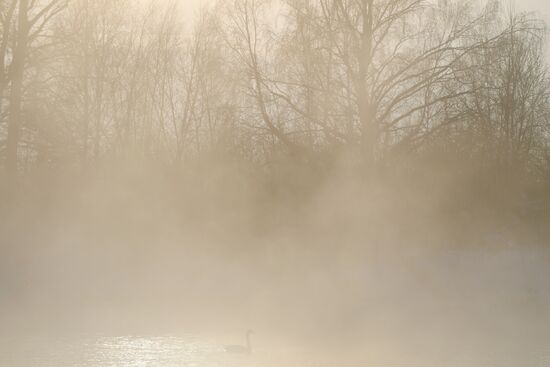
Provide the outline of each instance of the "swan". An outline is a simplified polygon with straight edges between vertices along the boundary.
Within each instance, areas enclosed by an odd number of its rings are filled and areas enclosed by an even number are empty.
[[[254,332],[251,330],[247,330],[246,335],[246,345],[226,345],[224,348],[225,352],[229,353],[242,354],[249,354],[252,352],[251,345],[251,336]]]

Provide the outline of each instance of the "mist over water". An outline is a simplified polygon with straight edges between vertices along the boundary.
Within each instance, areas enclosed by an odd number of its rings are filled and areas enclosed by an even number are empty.
[[[141,180],[134,176],[105,189],[100,180],[89,187],[85,195],[78,191],[60,210],[57,196],[44,199],[47,203],[19,213],[26,219],[3,227],[17,242],[3,248],[2,267],[2,331],[0,360],[11,366],[162,366],[293,365],[372,364],[385,366],[544,365],[550,360],[550,332],[546,322],[550,317],[550,254],[546,246],[514,240],[502,229],[492,229],[482,244],[453,243],[453,239],[427,211],[421,218],[412,218],[399,197],[378,196],[387,189],[377,189],[377,194],[358,193],[362,188],[344,183],[329,184],[312,197],[279,208],[270,205],[269,214],[251,209],[260,196],[231,186],[232,199],[207,209],[195,204],[214,196],[221,187],[207,188],[186,183],[186,193],[178,204],[170,198],[172,191],[155,185],[135,186]],[[244,344],[244,331],[250,327],[254,330],[252,356],[227,356],[223,349],[224,344]],[[358,196],[368,201],[373,209],[357,212]],[[229,175],[223,180],[225,192],[231,185]],[[388,223],[388,215],[397,223]]]

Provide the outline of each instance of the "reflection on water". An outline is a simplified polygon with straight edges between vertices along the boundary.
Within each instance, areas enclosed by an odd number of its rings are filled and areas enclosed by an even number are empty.
[[[30,338],[22,340],[18,338],[5,338],[0,340],[0,366],[29,367],[151,367],[176,367],[225,366],[235,364],[242,364],[232,356],[226,355],[221,347],[211,343],[200,341],[192,337],[133,337],[103,337],[70,339]],[[247,356],[240,356],[241,359]]]
[[[278,366],[293,367],[326,367],[324,363],[307,362],[277,357],[266,353],[258,352],[251,355],[233,355],[225,353],[222,346],[210,342],[206,342],[192,336],[182,337],[148,337],[127,336],[117,337],[57,338],[28,338],[0,337],[0,367],[203,367],[229,367],[233,366],[246,367]],[[536,348],[525,354],[525,350],[517,354],[517,358],[503,358],[503,355],[488,357],[459,354],[436,363],[439,367],[458,366],[478,367],[507,366],[545,367],[550,366],[550,347]],[[383,361],[379,360],[371,365],[387,367],[420,365],[412,358],[399,361],[397,352],[392,357]],[[424,362],[424,367],[433,365]]]
[[[192,340],[191,338],[161,337],[148,338],[130,337],[119,337],[115,338],[102,338],[98,339],[88,352],[87,361],[90,366],[107,366],[136,367],[163,366],[161,367],[183,366],[196,367],[194,366],[212,365],[215,360],[216,355],[220,352],[219,348],[207,343]]]

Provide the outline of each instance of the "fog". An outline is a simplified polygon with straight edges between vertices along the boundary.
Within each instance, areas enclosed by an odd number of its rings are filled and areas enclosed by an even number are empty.
[[[483,5],[467,1],[368,0],[358,1],[220,1],[199,11],[202,1],[133,2],[104,0],[45,1],[4,0],[0,5],[0,159],[0,364],[8,366],[290,366],[546,366],[550,361],[550,101],[544,4],[521,3],[513,13],[504,1]],[[227,343],[244,352],[233,357]],[[251,329],[251,343],[244,338]]]
[[[188,184],[175,200],[172,184],[143,183],[143,176],[123,173],[116,184],[95,182],[66,198],[67,191],[42,199],[46,203],[19,211],[17,220],[3,224],[2,289],[3,333],[21,338],[30,335],[66,336],[71,335],[176,335],[188,332],[218,341],[240,340],[245,328],[254,328],[257,349],[291,354],[293,359],[322,363],[400,365],[480,365],[490,363],[542,365],[548,356],[550,290],[547,246],[526,237],[518,239],[514,229],[494,228],[460,237],[431,211],[442,198],[404,198],[407,194],[372,187],[368,193],[348,182],[328,183],[307,199],[269,198],[249,191],[229,173],[215,173],[224,175],[223,188]]]

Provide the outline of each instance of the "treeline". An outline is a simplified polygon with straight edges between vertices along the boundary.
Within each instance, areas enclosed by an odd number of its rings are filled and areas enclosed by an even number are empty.
[[[282,182],[311,171],[316,178],[343,167],[368,180],[385,175],[404,177],[427,175],[429,184],[438,185],[437,179],[448,174],[471,201],[495,194],[495,202],[510,196],[530,206],[535,200],[538,212],[550,178],[550,105],[545,23],[535,15],[510,13],[501,1],[478,2],[461,0],[231,0],[205,5],[195,21],[188,23],[177,0],[139,2],[127,0],[1,0],[0,5],[0,146],[5,182],[21,180],[34,172],[89,172],[108,163],[142,160],[180,170],[214,161],[245,166]]]

